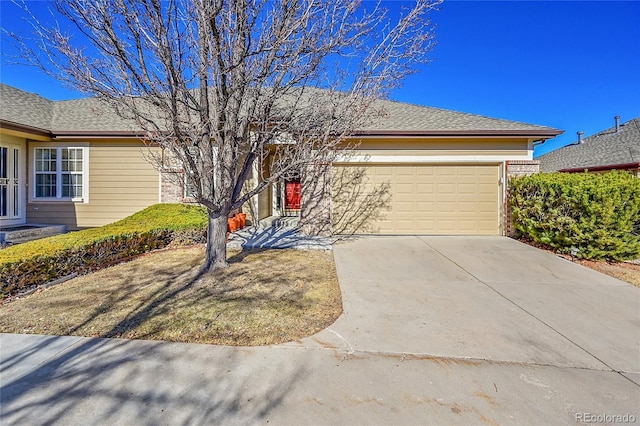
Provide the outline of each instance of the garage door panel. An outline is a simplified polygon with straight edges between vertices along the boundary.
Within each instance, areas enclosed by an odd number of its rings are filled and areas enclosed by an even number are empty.
[[[474,183],[462,183],[458,184],[458,194],[463,195],[475,195],[478,191],[478,187],[479,186]]]
[[[494,235],[499,233],[499,165],[434,165],[367,165],[368,188],[383,184],[389,185],[391,199],[389,207],[372,227],[371,232],[385,234],[461,234]]]
[[[374,174],[369,174],[370,177],[373,177],[377,179],[375,180],[387,180],[393,182],[393,178],[394,176],[393,171],[391,168],[383,167],[385,168],[380,168],[380,170],[376,167],[375,171],[374,169]],[[371,168],[367,169],[371,171]]]
[[[457,223],[458,230],[465,232],[473,233],[475,231],[476,227],[476,221],[474,220],[459,220]]]
[[[419,194],[432,194],[434,190],[434,184],[432,183],[425,183],[417,182],[416,185],[416,192]]]
[[[416,175],[419,176],[433,176],[436,174],[436,170],[433,168],[418,167],[414,170],[416,170]]]
[[[496,209],[495,203],[487,201],[480,201],[476,204],[478,204],[478,213],[481,214],[483,213],[488,214],[493,214]]]
[[[409,184],[408,185],[412,186],[414,185],[416,181],[416,177],[414,173],[408,174],[404,174],[398,173],[392,178],[394,178],[394,182],[400,186]]]
[[[394,203],[394,209],[397,214],[405,213],[407,214],[411,214],[414,210],[415,212],[415,200],[405,198],[402,201],[398,200]]]
[[[453,194],[456,190],[456,184],[452,182],[448,182],[444,183],[437,183],[436,186],[436,192],[439,193],[444,193]]]
[[[395,185],[395,189],[398,194],[409,194],[413,197],[416,192],[415,189],[415,184],[414,182],[410,182],[408,183],[398,183]]]
[[[474,166],[461,169],[457,169],[457,173],[459,177],[464,177],[475,178],[478,174],[478,173]]]
[[[462,217],[466,214],[475,214],[477,210],[477,203],[473,201],[467,201],[469,202],[462,201],[457,203],[458,211]]]
[[[436,221],[436,228],[440,231],[446,233],[451,232],[451,230],[456,228],[455,223],[453,220],[447,219],[439,219],[437,220]]]
[[[435,169],[436,171],[436,175],[442,177],[447,176],[451,176],[455,175],[456,171],[453,167],[442,166]],[[401,166],[399,167],[403,167],[405,166]]]
[[[436,212],[439,212],[444,214],[448,214],[453,212],[456,206],[455,200],[451,200],[452,197],[448,194],[447,197],[439,200],[436,204]]]
[[[424,200],[426,201],[419,201],[416,203],[416,207],[417,211],[431,211],[435,209],[435,201],[428,201]],[[416,215],[417,218],[421,217],[420,215]]]

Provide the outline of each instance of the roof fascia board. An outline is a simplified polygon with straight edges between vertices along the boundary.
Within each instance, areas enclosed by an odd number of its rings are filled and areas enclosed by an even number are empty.
[[[124,131],[53,131],[53,138],[84,138],[88,137],[95,138],[134,138],[138,139],[144,137],[144,132]]]
[[[47,130],[21,124],[1,119],[0,120],[0,128],[13,131],[30,134],[38,136],[50,138],[52,137],[52,133]]]
[[[489,136],[510,137],[516,136],[523,137],[541,138],[545,137],[549,138],[557,136],[565,132],[564,131],[555,129],[543,130],[436,130],[414,131],[389,130],[371,131],[361,131],[355,132],[353,136],[368,137],[387,137],[391,136],[400,137],[423,137],[427,136],[474,137],[485,137]]]

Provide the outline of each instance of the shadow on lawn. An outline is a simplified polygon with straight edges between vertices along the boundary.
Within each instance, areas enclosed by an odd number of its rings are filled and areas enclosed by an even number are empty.
[[[28,346],[12,353],[10,341],[18,337],[4,334],[2,338],[4,348],[0,368],[0,423],[5,424],[47,424],[56,423],[77,424],[95,422],[105,424],[224,424],[230,422],[244,424],[262,422],[307,373],[304,362],[292,362],[284,357],[268,360],[263,348],[256,348],[251,351],[242,348],[208,345],[189,345],[137,340],[68,338],[48,336],[20,336],[29,342]],[[106,305],[130,300],[140,285],[148,285],[158,278],[166,282],[147,294],[138,304],[131,307],[128,314],[102,336],[109,337],[124,335],[138,324],[171,308],[169,303],[193,288],[204,277],[188,264],[176,270],[176,264],[169,263],[150,270],[142,270],[140,282],[110,296]],[[97,319],[107,311],[98,307],[80,324],[70,329],[70,334]],[[259,251],[240,252],[229,259],[231,264],[241,263]],[[229,276],[248,273],[243,268],[230,268],[220,273]],[[265,278],[277,283],[280,275],[275,271],[264,271]],[[239,288],[233,286],[216,289],[218,297]],[[34,367],[25,374],[22,369]],[[146,268],[141,264],[135,268]]]
[[[139,324],[152,317],[157,313],[164,310],[164,305],[192,287],[203,275],[199,272],[195,274],[189,269],[177,275],[170,269],[156,269],[147,272],[145,280],[166,280],[166,284],[159,287],[129,310],[126,316],[108,331],[99,336],[108,338],[119,337]],[[131,286],[117,294],[110,294],[106,303],[99,306],[82,322],[69,330],[69,334],[75,333],[107,311],[111,306],[132,299],[134,294],[138,291],[138,286]],[[186,284],[175,286],[174,284],[186,279]]]
[[[264,356],[229,347],[198,345],[181,345],[169,343],[112,339],[83,339],[62,341],[61,337],[27,336],[32,343],[19,353],[3,357],[1,370],[3,377],[0,389],[0,420],[5,424],[99,423],[104,424],[219,424],[233,423],[246,424],[263,421],[305,375],[304,362],[294,363],[276,359],[267,364]],[[24,365],[38,365],[25,375],[11,369],[20,363]],[[5,343],[13,337],[5,334],[2,338]],[[48,358],[41,362],[44,353]]]
[[[129,303],[133,300],[138,300],[137,304],[127,308],[128,314],[107,331],[100,333],[99,337],[112,338],[125,337],[141,324],[157,315],[164,314],[175,307],[173,303],[180,297],[185,297],[185,293],[189,293],[189,298],[210,299],[243,301],[248,304],[261,301],[265,296],[253,293],[237,294],[243,287],[239,285],[232,286],[221,283],[231,282],[249,273],[246,268],[231,268],[210,274],[200,272],[198,265],[171,264],[149,270],[134,270],[133,275],[143,280],[133,285],[123,286],[122,291],[108,293],[106,302],[97,307],[86,319],[68,330],[69,335],[77,333],[92,322],[100,320],[100,316],[109,312],[110,307],[120,304]],[[266,286],[272,286],[282,281],[281,274],[271,268],[254,268],[258,270],[252,272],[254,281],[258,281]],[[229,265],[241,264],[251,257],[261,253],[268,256],[271,252],[267,250],[256,249],[239,252],[229,257]],[[163,285],[159,286],[143,298],[136,296],[141,286],[145,286],[158,281],[165,281]],[[150,338],[154,331],[143,334],[137,334],[135,338]],[[124,280],[129,279],[120,272],[115,279]],[[138,269],[145,268],[138,265]],[[216,320],[212,316],[211,321]],[[301,271],[301,276],[305,273]]]

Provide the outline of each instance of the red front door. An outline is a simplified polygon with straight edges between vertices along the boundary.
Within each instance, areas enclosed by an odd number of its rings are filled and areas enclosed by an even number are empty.
[[[301,183],[299,179],[294,179],[296,180],[285,181],[285,209],[300,209],[301,199]]]

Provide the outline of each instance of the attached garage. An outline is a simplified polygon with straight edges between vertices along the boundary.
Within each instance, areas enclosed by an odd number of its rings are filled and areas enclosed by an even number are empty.
[[[537,163],[533,158],[533,146],[563,132],[553,128],[434,108],[384,101],[382,114],[362,129],[344,138],[344,146],[350,150],[332,159],[330,168],[313,166],[301,172],[300,197],[300,224],[304,233],[315,235],[387,234],[391,235],[510,235],[513,231],[510,223],[506,190],[510,177],[537,172]],[[287,189],[283,182],[269,199],[261,200],[255,209],[266,215],[290,214],[277,206],[287,204],[281,200]]]
[[[366,175],[364,182],[367,191],[377,186],[386,185],[390,196],[388,206],[381,212],[379,217],[369,228],[367,232],[378,234],[441,234],[496,235],[500,234],[500,164],[367,164],[364,168]],[[334,166],[334,175],[347,171],[342,168],[364,167],[362,164],[356,165],[347,164]]]

